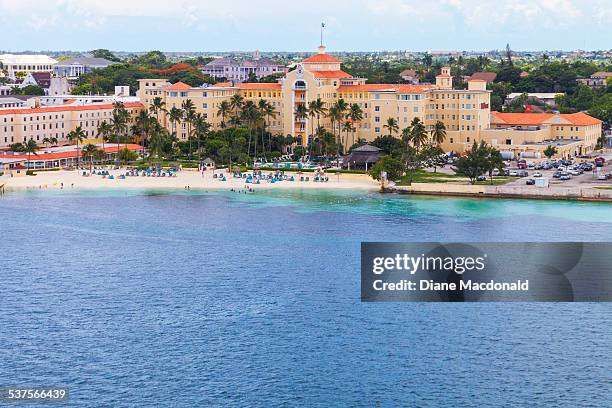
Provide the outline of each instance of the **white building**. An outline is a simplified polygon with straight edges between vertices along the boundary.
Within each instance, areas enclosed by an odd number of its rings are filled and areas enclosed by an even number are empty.
[[[25,77],[26,74],[30,72],[53,72],[53,65],[58,62],[54,59],[45,55],[25,55],[3,54],[0,57],[0,62],[3,66],[3,69],[7,71],[8,77],[12,79]]]

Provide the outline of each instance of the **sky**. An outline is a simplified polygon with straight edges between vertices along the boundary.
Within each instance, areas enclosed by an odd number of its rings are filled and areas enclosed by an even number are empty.
[[[329,51],[436,50],[482,50],[503,49],[508,42],[514,50],[541,50],[612,49],[612,0],[311,0],[307,1],[249,0],[0,0],[0,50],[14,51],[37,50],[73,50],[84,51],[100,48],[122,51],[143,51],[155,49],[163,51],[243,51],[259,49],[263,51],[314,51],[319,44],[320,23],[325,21],[324,41]]]

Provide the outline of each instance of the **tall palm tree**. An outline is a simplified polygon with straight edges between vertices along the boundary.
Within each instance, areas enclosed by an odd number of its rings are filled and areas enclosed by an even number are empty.
[[[389,136],[393,136],[394,133],[398,133],[399,131],[399,127],[398,122],[395,118],[389,117],[386,122],[386,123],[383,127],[389,130]]]
[[[172,132],[176,135],[178,126],[182,120],[184,116],[184,112],[180,108],[172,107],[169,112],[168,117],[169,121],[171,122],[172,128]]]
[[[226,118],[231,112],[231,108],[232,110],[230,103],[227,101],[223,101],[219,104],[219,108],[216,115],[221,117],[221,125],[220,123],[221,128],[225,128],[226,126]]]
[[[350,132],[354,132],[355,129],[352,124],[351,121],[348,120],[343,124],[342,129],[346,134],[346,143],[345,145],[344,140],[343,138],[343,144],[342,142],[343,148],[343,153],[346,153],[346,145],[347,143],[348,144],[348,136]]]
[[[93,167],[93,161],[94,157],[99,150],[98,149],[94,144],[88,143],[90,144],[85,145],[82,151],[82,154],[83,158],[89,158],[90,164],[90,172],[92,171]]]
[[[153,120],[157,121],[157,119],[150,116],[148,112],[144,110],[141,110],[136,118],[135,123],[136,127],[142,134],[142,143],[143,147],[147,147],[147,142],[152,124]]]
[[[236,126],[238,122],[240,117],[239,113],[243,106],[245,104],[244,99],[240,94],[234,94],[230,99],[229,104],[230,108],[235,111],[234,112],[234,123]]]
[[[355,104],[351,104],[349,109],[348,116],[351,120],[353,124],[355,124],[363,120],[363,112],[361,108],[358,104],[354,103]],[[356,126],[353,126],[352,137],[352,142],[351,146],[355,144],[355,136]]]
[[[66,135],[67,139],[72,142],[76,142],[77,158],[77,170],[78,168],[80,163],[79,144],[81,142],[86,138],[86,135],[81,126],[77,126],[77,128]]]
[[[428,137],[427,132],[425,126],[418,117],[415,117],[411,123],[410,128],[410,139],[412,143],[417,151],[427,142]]]
[[[318,98],[309,103],[309,113],[316,116],[317,120],[317,137],[319,154],[322,154],[321,138],[320,136],[321,134],[320,129],[322,129],[320,123],[320,117],[326,114],[327,109],[325,107],[325,103],[320,99],[322,98]]]
[[[446,131],[444,123],[440,121],[436,121],[434,128],[431,131],[431,137],[433,142],[437,145],[443,144],[446,138]]]
[[[192,133],[192,125],[195,117],[196,111],[195,105],[191,99],[186,99],[182,104],[182,108],[184,115],[183,121],[187,126],[187,134],[189,142],[189,160],[193,159],[192,158],[192,141],[191,137]]]
[[[27,164],[26,166],[28,171],[30,168],[30,164],[31,154],[37,155],[38,146],[35,140],[31,139],[29,139],[23,146],[23,152],[27,153]]]
[[[305,104],[301,103],[295,107],[295,118],[297,121],[301,121],[305,120],[308,116],[308,109]],[[306,141],[302,140],[302,144],[303,146],[305,142],[306,148],[306,153],[308,156],[308,136],[306,136]]]
[[[106,154],[105,149],[105,142],[110,135],[112,131],[113,131],[112,126],[109,122],[105,121],[101,121],[97,128],[97,136],[95,137],[100,137],[102,141],[102,151],[105,155]]]
[[[42,143],[46,145],[46,146],[51,144],[51,141],[49,137],[44,137],[42,141]]]
[[[254,128],[261,118],[260,112],[256,104],[252,101],[248,101],[243,104],[241,114],[241,118],[247,125],[249,132],[249,138],[247,151],[247,155],[250,155],[250,151],[252,134]],[[256,154],[256,146],[255,148],[255,156]]]
[[[202,161],[201,152],[201,143],[207,135],[209,131],[211,126],[205,119],[204,115],[200,113],[196,113],[194,117],[193,124],[193,131],[194,135],[197,139],[197,146],[198,158],[200,162]]]
[[[149,109],[150,109],[151,113],[153,113],[158,121],[159,121],[159,113],[164,112],[166,111],[165,107],[165,103],[161,97],[155,97],[153,100],[151,105]]]
[[[275,119],[276,118],[278,113],[274,107],[273,105],[268,102],[266,102],[266,104],[262,112],[262,113],[267,119],[267,124],[268,128],[272,127],[271,126],[271,119]],[[272,133],[269,129],[269,149],[270,153],[272,152]]]
[[[124,136],[127,132],[129,127],[128,123],[129,117],[129,113],[122,102],[118,101],[113,104],[113,110],[112,114],[111,125],[117,145],[117,158],[116,156],[117,167],[119,164],[119,154],[121,141]]]

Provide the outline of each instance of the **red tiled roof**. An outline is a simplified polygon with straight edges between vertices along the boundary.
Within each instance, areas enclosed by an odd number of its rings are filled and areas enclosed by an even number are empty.
[[[578,126],[587,126],[596,125],[602,123],[601,121],[586,114],[581,112],[572,114],[561,114],[539,113],[502,113],[493,111],[491,114],[505,124],[514,125],[530,125],[553,124],[553,118],[556,117],[567,121],[571,124]]]
[[[343,85],[338,88],[338,92],[343,92],[360,91],[364,92],[377,91],[391,91],[403,93],[420,93],[435,87],[432,85],[424,85],[402,84],[365,84],[363,85]]]
[[[495,117],[501,121],[506,124],[517,125],[538,125],[542,124],[554,116],[553,114],[543,113],[503,113],[492,111],[491,115]]]
[[[601,71],[600,72],[596,72],[590,76],[592,77],[590,78],[606,78],[612,76],[612,72],[609,72]]]
[[[38,161],[55,160],[71,158],[76,157],[82,154],[82,147],[81,145],[77,154],[76,146],[72,151],[59,152],[55,153],[39,153],[36,155],[32,154],[30,157],[30,161]],[[117,144],[111,144],[104,147],[104,149],[98,147],[99,150],[103,150],[107,153],[117,153]],[[6,158],[27,160],[29,156],[25,155],[0,155],[0,158]],[[128,144],[127,148],[134,151],[142,149],[142,146],[135,144]],[[120,149],[126,148],[125,144],[121,144]]]
[[[493,82],[496,78],[497,74],[494,72],[475,72],[475,73],[471,75],[470,80],[483,80],[488,83]]]
[[[13,114],[47,113],[53,112],[76,111],[85,111],[107,109],[113,109],[113,104],[94,104],[90,105],[77,106],[69,105],[58,105],[36,108],[1,109],[0,111],[0,115]],[[140,107],[144,106],[139,102],[129,102],[124,104],[125,108]]]
[[[172,91],[176,91],[189,90],[193,88],[189,85],[182,82],[178,82],[176,83],[171,85],[165,88],[165,90]]]
[[[330,55],[325,53],[317,53],[306,59],[302,62],[309,63],[340,63],[341,61]]]
[[[347,78],[351,77],[351,75],[343,71],[339,70],[334,70],[336,71],[312,71],[316,79],[317,78]]]
[[[234,86],[240,89],[281,89],[281,84],[277,83],[238,83]]]
[[[563,114],[557,115],[569,121],[575,125],[580,126],[588,126],[600,124],[602,123],[602,121],[582,112],[571,114]]]

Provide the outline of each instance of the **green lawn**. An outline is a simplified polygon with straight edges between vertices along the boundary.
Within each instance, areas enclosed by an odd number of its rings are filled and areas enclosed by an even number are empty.
[[[612,190],[612,187],[601,187],[597,186],[599,187],[594,187],[595,189],[608,190]]]

